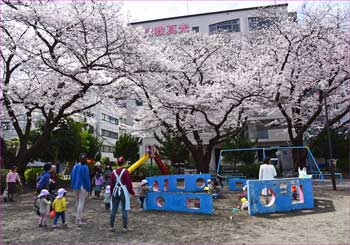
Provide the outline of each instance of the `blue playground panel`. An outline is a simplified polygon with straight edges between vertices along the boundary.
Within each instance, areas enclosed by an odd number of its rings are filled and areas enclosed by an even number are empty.
[[[261,213],[265,213],[284,212],[303,209],[310,209],[314,208],[314,199],[313,194],[312,179],[290,178],[285,179],[265,180],[247,180],[247,195],[249,204],[248,211],[250,215],[253,215]],[[265,187],[272,190],[272,198],[271,202],[267,205],[262,204],[260,200],[260,195]],[[293,200],[292,186],[295,186],[297,190],[299,196],[298,200]]]
[[[234,191],[242,191],[244,186],[246,185],[247,181],[247,179],[230,179],[228,180],[229,190]]]
[[[204,188],[207,184],[207,180],[211,178],[210,174],[187,174],[183,175],[172,175],[160,176],[146,177],[147,181],[148,181],[148,185],[153,187],[153,191],[168,192],[202,192]],[[197,181],[202,185],[198,186]]]
[[[213,202],[211,194],[201,193],[179,193],[157,192],[148,192],[146,199],[146,210],[174,211],[181,212],[198,213],[209,214],[213,214]]]

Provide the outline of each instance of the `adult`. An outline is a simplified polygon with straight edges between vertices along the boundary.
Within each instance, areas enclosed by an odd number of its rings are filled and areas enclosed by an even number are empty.
[[[43,166],[44,170],[40,176],[38,177],[37,182],[36,191],[38,194],[44,189],[48,189],[49,184],[50,182],[51,176],[50,172],[51,168],[51,164],[49,163],[47,163]]]
[[[98,167],[96,164],[94,165],[90,168],[89,168],[90,184],[90,190],[88,194],[89,198],[92,198],[92,192],[95,186],[95,178],[96,174],[98,171]]]
[[[263,160],[263,164],[260,166],[259,173],[259,180],[270,180],[274,179],[277,175],[276,169],[275,168],[271,161],[271,159],[267,157]],[[266,187],[262,191],[262,195],[265,196],[265,201],[267,205],[269,202],[269,197],[271,193],[270,194]]]
[[[130,174],[127,169],[124,168],[125,163],[125,159],[123,157],[119,157],[117,161],[118,161],[118,168],[115,170],[113,170],[110,180],[111,192],[111,200],[112,210],[110,218],[110,224],[112,233],[115,231],[114,225],[115,221],[115,217],[118,209],[119,203],[121,203],[122,209],[123,231],[128,231],[132,230],[128,226],[127,215],[128,217],[128,210],[130,210],[130,195],[135,196],[135,193],[133,189],[132,182]]]
[[[9,171],[6,177],[6,188],[8,192],[8,197],[9,201],[14,201],[13,196],[15,194],[16,190],[16,184],[17,182],[22,186],[21,180],[17,172],[17,168],[16,166],[12,166],[10,172]]]
[[[76,222],[78,226],[79,226],[83,225],[82,220],[82,214],[87,194],[90,190],[90,182],[89,169],[87,165],[87,157],[86,153],[81,153],[79,158],[80,162],[76,164],[75,165],[71,173],[71,186],[74,191],[76,194],[76,209],[77,207]]]
[[[263,164],[260,166],[259,173],[259,180],[270,180],[274,179],[277,175],[276,169],[275,168],[271,161],[271,159],[267,157],[263,160]]]
[[[49,189],[48,189],[51,194],[53,194],[53,193],[56,188],[56,183],[58,178],[56,170],[56,166],[54,165],[52,165],[50,171],[49,169],[50,174]]]

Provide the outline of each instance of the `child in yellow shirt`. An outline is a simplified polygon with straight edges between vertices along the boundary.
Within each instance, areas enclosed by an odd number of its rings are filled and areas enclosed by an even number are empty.
[[[56,213],[53,224],[53,229],[57,228],[58,227],[57,224],[59,217],[61,217],[63,226],[67,227],[66,226],[65,219],[66,203],[65,194],[67,192],[65,189],[61,188],[58,191],[58,192],[57,196],[52,205],[53,209],[57,212]]]

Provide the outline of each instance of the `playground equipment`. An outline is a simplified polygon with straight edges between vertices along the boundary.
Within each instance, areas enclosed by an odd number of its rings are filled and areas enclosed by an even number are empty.
[[[264,159],[269,151],[271,156],[271,152],[276,151],[282,152],[282,156],[278,156],[281,163],[280,167],[281,166],[284,173],[292,171],[294,171],[292,161],[291,155],[286,154],[288,150],[289,153],[291,149],[305,149],[307,152],[306,159],[306,163],[308,170],[308,172],[312,174],[320,179],[324,180],[324,176],[319,167],[316,160],[308,146],[293,146],[285,147],[275,146],[277,147],[259,148],[247,148],[233,149],[229,149],[221,150],[217,169],[217,173],[222,175],[226,174],[222,170],[222,165],[223,153],[231,152],[248,151],[252,151],[261,152]],[[229,176],[226,178],[237,178],[237,176]]]
[[[147,177],[148,185],[153,187],[153,192],[148,192],[146,200],[146,210],[153,210],[174,211],[196,213],[212,214],[213,210],[212,195],[204,193],[192,193],[195,192],[201,192],[203,191],[208,179],[210,179],[210,174],[193,174],[189,175],[177,175],[159,176]]]
[[[242,191],[244,186],[246,185],[247,181],[247,179],[229,179],[228,183],[229,189],[229,190],[236,191]]]
[[[165,165],[162,161],[158,153],[155,149],[150,146],[147,146],[147,153],[146,153],[137,161],[128,168],[129,173],[131,173],[137,169],[139,167],[147,160],[151,158],[152,159],[154,159],[163,175],[168,175],[169,173],[169,172]]]
[[[147,153],[145,153],[142,157],[128,168],[128,170],[130,174],[143,164],[145,161],[149,159],[149,154]]]
[[[313,190],[311,178],[306,179],[294,178],[288,178],[284,179],[264,180],[247,180],[247,195],[249,204],[248,209],[249,214],[252,215],[263,213],[285,212],[290,211],[304,209],[310,209],[314,208]],[[264,199],[268,199],[270,201],[264,203]]]

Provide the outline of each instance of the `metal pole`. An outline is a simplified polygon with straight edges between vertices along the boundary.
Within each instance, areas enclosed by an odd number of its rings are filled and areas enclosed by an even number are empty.
[[[328,141],[329,153],[330,167],[332,183],[333,190],[336,190],[335,170],[335,168],[333,160],[333,153],[332,149],[331,136],[329,128],[328,107],[327,109],[327,98],[325,94],[324,95],[325,112],[326,116],[326,128]]]

